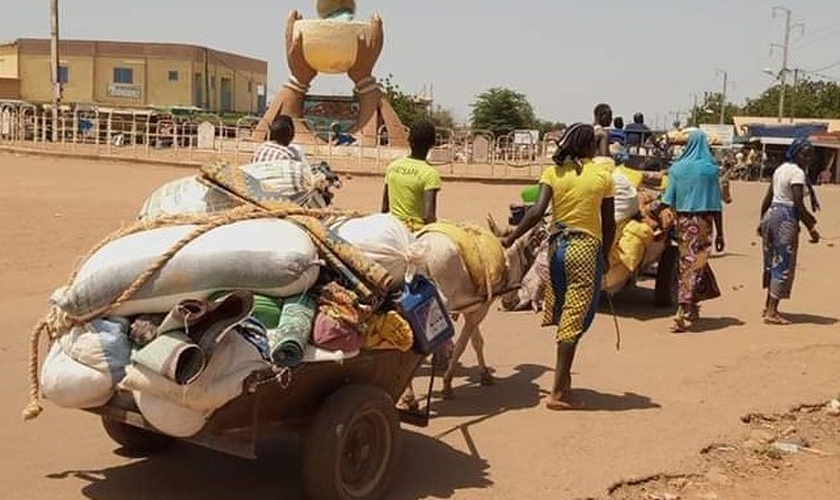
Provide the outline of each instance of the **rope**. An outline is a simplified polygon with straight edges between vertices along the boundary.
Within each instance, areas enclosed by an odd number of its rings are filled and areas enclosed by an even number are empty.
[[[614,305],[612,297],[609,293],[606,293],[608,304],[611,311],[614,323],[615,330],[616,336],[616,350],[620,352],[621,348],[622,340],[620,325],[619,323],[617,314]]]
[[[140,221],[118,230],[105,238],[92,248],[72,273],[68,281],[68,287],[74,283],[83,264],[94,254],[113,241],[133,234],[163,227],[186,225],[199,225],[196,229],[176,243],[142,273],[118,296],[109,304],[88,313],[78,316],[70,315],[54,306],[45,317],[37,322],[30,335],[30,352],[28,368],[29,388],[29,400],[22,413],[24,421],[36,419],[44,409],[40,404],[39,377],[38,373],[40,340],[46,334],[52,343],[69,332],[73,327],[83,325],[118,308],[130,299],[183,248],[206,233],[223,226],[250,220],[271,218],[284,219],[288,218],[295,219],[304,230],[311,218],[346,217],[354,218],[363,216],[360,212],[330,209],[308,209],[290,203],[289,206],[270,210],[252,205],[235,208],[229,211],[216,214],[185,214],[160,217],[146,221]],[[323,242],[316,241],[316,246],[323,248]],[[317,240],[319,235],[312,234]]]

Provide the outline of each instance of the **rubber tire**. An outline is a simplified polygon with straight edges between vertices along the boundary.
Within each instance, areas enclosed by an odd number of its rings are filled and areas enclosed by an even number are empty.
[[[150,455],[164,450],[172,445],[176,439],[170,436],[150,431],[117,421],[106,416],[102,416],[101,419],[103,427],[110,438],[125,450],[132,454],[143,455]]]
[[[679,249],[672,245],[668,245],[660,258],[656,277],[654,295],[654,302],[657,307],[670,308],[675,307],[677,302],[678,288]]]
[[[303,446],[303,481],[305,494],[309,500],[379,500],[385,496],[396,463],[399,422],[395,404],[389,394],[373,386],[349,385],[338,390],[323,403],[305,434]],[[374,431],[382,437],[383,455],[370,484],[354,492],[345,485],[341,468],[348,437],[360,428],[359,419],[369,420],[377,427]]]

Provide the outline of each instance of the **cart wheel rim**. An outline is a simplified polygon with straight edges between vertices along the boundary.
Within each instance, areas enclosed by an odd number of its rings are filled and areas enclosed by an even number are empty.
[[[342,487],[351,498],[363,498],[373,492],[384,479],[393,451],[393,436],[390,422],[385,414],[379,411],[372,409],[356,414],[347,426],[338,465],[338,472]]]

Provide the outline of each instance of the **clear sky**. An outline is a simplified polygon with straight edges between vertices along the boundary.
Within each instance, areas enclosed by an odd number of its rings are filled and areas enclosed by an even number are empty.
[[[770,43],[782,43],[784,16],[772,18],[773,5],[785,5],[793,10],[793,22],[806,24],[805,34],[793,33],[789,67],[816,70],[840,63],[840,0],[610,0],[573,2],[566,0],[357,0],[358,16],[366,18],[378,10],[384,19],[387,43],[376,73],[381,77],[391,73],[404,90],[418,92],[433,84],[436,102],[464,120],[469,114],[469,106],[480,91],[495,86],[507,86],[526,94],[540,118],[561,121],[591,120],[592,108],[601,100],[612,104],[617,114],[629,118],[635,111],[643,111],[653,125],[673,121],[673,111],[690,109],[693,94],[722,88],[719,68],[730,72],[730,94],[736,102],[757,95],[773,81],[761,69],[781,66],[781,52],[770,53]],[[315,17],[315,1],[220,0],[61,0],[62,38],[195,43],[270,61],[270,88],[276,89],[287,76],[282,43],[282,30],[287,12],[295,7],[308,18]],[[49,36],[49,0],[5,0],[15,8],[4,7],[0,39]],[[344,77],[321,77],[313,90],[323,93],[349,94],[352,85]],[[823,72],[840,79],[840,64]]]

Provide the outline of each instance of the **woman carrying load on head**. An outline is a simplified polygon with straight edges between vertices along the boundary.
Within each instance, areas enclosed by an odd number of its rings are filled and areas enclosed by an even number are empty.
[[[596,154],[596,135],[592,125],[575,124],[566,131],[553,158],[555,165],[546,168],[541,177],[537,201],[528,211],[519,225],[503,241],[504,247],[510,247],[519,238],[536,226],[550,207],[552,219],[552,234],[550,238],[549,265],[550,282],[545,294],[544,326],[556,326],[557,355],[554,382],[546,407],[552,410],[562,410],[580,407],[580,402],[573,399],[571,392],[571,368],[579,341],[591,325],[597,308],[606,258],[606,249],[611,248],[615,235],[614,206],[614,181],[609,171],[593,161]]]
[[[796,139],[785,154],[786,162],[775,170],[771,184],[761,206],[761,220],[759,231],[763,241],[763,286],[767,289],[767,293],[763,317],[766,324],[788,325],[790,321],[781,316],[778,310],[780,300],[790,298],[794,278],[799,240],[800,222],[808,229],[811,243],[819,243],[820,236],[816,228],[816,218],[806,209],[804,201],[806,187],[810,190],[812,208],[816,211],[819,205],[814,192],[807,180],[805,171],[813,160],[813,145],[806,139]]]
[[[719,297],[720,293],[714,276],[708,262],[712,249],[712,234],[716,233],[714,244],[716,250],[721,253],[725,248],[722,211],[722,200],[718,166],[711,152],[706,135],[703,131],[696,129],[690,132],[685,150],[680,158],[668,171],[669,180],[662,202],[676,212],[676,227],[680,257],[678,276],[678,308],[671,331],[684,332],[699,319],[699,302]]]

